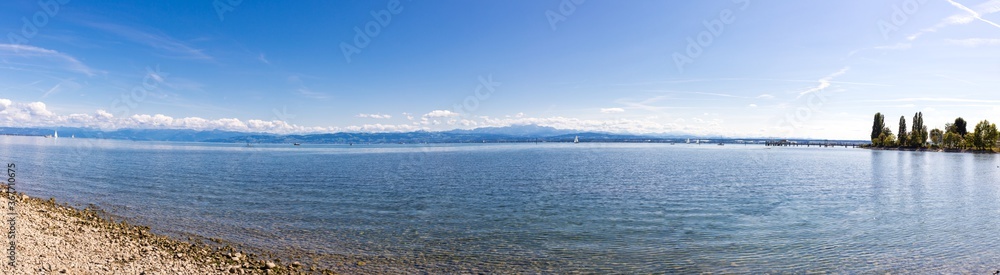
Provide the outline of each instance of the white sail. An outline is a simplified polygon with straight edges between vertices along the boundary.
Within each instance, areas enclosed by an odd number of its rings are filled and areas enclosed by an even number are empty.
[[[579,143],[579,139],[578,136],[575,136],[574,141],[574,143]]]
[[[57,139],[58,137],[58,131],[55,131],[53,137]]]

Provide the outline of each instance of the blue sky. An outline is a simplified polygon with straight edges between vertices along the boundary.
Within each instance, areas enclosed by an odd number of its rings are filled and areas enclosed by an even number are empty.
[[[867,139],[874,112],[886,113],[890,125],[921,110],[929,126],[938,127],[960,115],[971,121],[1000,119],[1000,0],[814,1],[573,1],[225,1],[42,1],[6,1],[0,7],[0,87],[0,126],[212,129],[282,133],[439,130],[520,124],[535,124],[570,129],[639,133],[686,133],[703,135]]]

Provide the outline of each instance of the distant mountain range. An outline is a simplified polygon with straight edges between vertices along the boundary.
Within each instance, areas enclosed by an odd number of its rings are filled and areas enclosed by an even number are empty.
[[[743,140],[754,141],[766,140],[766,138],[739,139],[712,137],[699,137],[687,135],[646,135],[585,132],[533,125],[516,125],[504,127],[487,127],[468,130],[456,130],[436,132],[420,131],[396,133],[343,133],[292,135],[281,135],[265,133],[253,133],[222,131],[204,131],[177,129],[124,129],[112,131],[102,131],[98,129],[78,128],[22,128],[0,127],[0,135],[46,136],[58,131],[60,136],[64,138],[70,137],[143,141],[203,142],[238,143],[281,143],[326,144],[373,143],[377,144],[396,143],[455,143],[538,142],[571,142],[577,137],[583,142],[684,142],[688,139],[710,140],[716,143],[738,143]]]

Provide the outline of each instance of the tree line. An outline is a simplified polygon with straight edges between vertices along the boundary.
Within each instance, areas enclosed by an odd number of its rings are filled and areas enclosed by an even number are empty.
[[[922,112],[917,112],[912,119],[912,125],[907,127],[906,116],[900,116],[898,130],[894,135],[889,126],[885,125],[885,116],[879,112],[875,114],[871,135],[872,147],[885,148],[911,148],[918,149],[922,148],[941,149],[965,149],[988,150],[993,151],[997,146],[997,141],[1000,140],[1000,135],[995,124],[991,123],[986,119],[976,124],[972,132],[968,132],[967,123],[962,117],[956,118],[953,122],[945,124],[943,130],[938,128],[928,131],[928,127],[924,123]]]

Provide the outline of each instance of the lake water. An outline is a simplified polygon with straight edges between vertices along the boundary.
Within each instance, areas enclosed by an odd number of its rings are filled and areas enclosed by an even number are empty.
[[[784,272],[991,272],[1000,268],[1000,157],[993,155],[884,151],[838,148],[771,148],[739,145],[601,144],[345,145],[258,145],[146,142],[0,137],[0,162],[15,162],[19,168],[19,190],[36,197],[51,197],[75,205],[94,204],[109,212],[170,235],[216,237],[283,255],[306,255],[319,265],[347,272],[488,272],[687,273],[704,272],[735,273]]]

